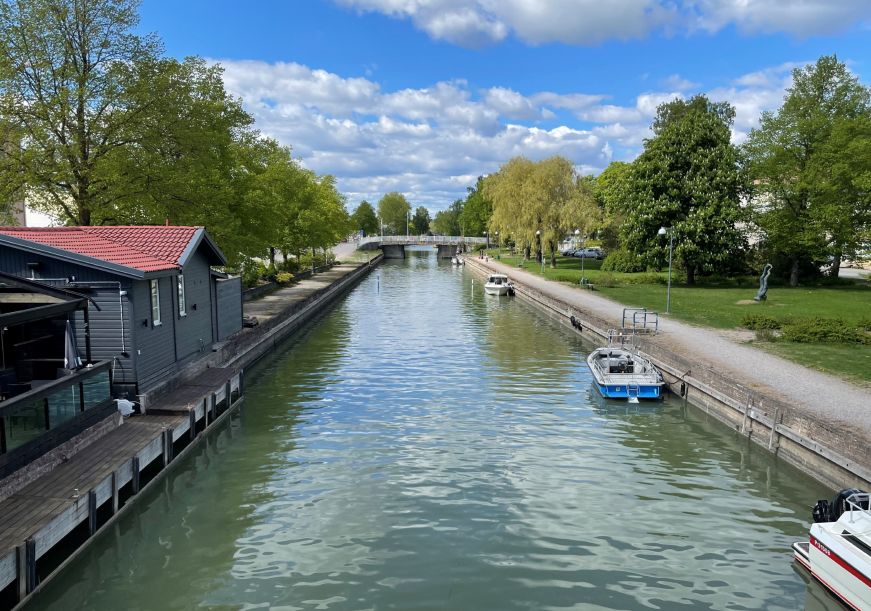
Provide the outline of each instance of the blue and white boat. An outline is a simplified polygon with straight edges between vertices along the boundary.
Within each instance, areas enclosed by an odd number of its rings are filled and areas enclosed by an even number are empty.
[[[596,349],[586,359],[599,391],[605,398],[626,399],[634,403],[641,399],[660,399],[664,382],[661,372],[647,360],[633,351],[621,346],[610,346]]]

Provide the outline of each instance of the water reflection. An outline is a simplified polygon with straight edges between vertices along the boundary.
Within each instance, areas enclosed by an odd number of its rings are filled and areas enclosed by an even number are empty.
[[[188,608],[197,606],[380,609],[797,609],[814,598],[791,568],[789,542],[806,534],[809,502],[831,494],[700,412],[677,401],[632,406],[603,401],[593,387],[583,358],[592,346],[519,300],[484,296],[480,280],[423,252],[400,262],[387,262],[324,317],[251,373],[242,416],[171,476],[167,484],[46,591],[36,605],[52,608]]]

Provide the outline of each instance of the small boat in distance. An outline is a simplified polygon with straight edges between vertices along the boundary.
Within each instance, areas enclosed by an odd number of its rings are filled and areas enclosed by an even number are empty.
[[[839,492],[832,501],[820,500],[814,506],[812,514],[814,522],[811,526],[809,540],[793,543],[792,547],[796,561],[851,609],[862,610],[871,609],[871,494],[855,489],[844,489]]]
[[[635,351],[623,346],[613,345],[612,336],[609,340],[609,346],[596,349],[587,357],[587,362],[595,381],[597,389],[605,398],[626,399],[636,404],[639,399],[660,399],[664,381],[662,375],[656,367]]]
[[[501,274],[490,274],[487,279],[486,283],[484,285],[484,289],[487,294],[494,295],[509,295],[513,294],[513,288],[507,275]]]
[[[452,265],[457,266],[461,266],[465,265],[465,262],[463,258],[458,255],[456,255],[452,257],[451,261]]]

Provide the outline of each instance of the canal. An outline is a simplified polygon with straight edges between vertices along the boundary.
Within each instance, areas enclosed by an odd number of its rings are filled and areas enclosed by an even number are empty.
[[[699,411],[675,399],[637,406],[603,401],[592,387],[584,359],[590,348],[575,334],[518,299],[485,297],[479,278],[423,251],[400,261],[387,261],[327,313],[246,374],[246,397],[239,414],[208,438],[35,598],[30,609],[188,609],[192,608],[377,609],[835,609],[824,593],[809,589],[791,563],[790,542],[806,537],[811,503],[832,493]]]

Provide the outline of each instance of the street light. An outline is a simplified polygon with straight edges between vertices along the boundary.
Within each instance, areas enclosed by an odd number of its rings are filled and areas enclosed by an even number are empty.
[[[544,278],[544,258],[543,245],[541,237],[541,231],[537,229],[536,234],[539,244],[539,254],[541,262],[541,274]]]
[[[499,237],[499,233],[497,230],[494,234],[496,238],[497,243],[496,248],[498,249],[500,248]]]
[[[581,260],[581,273],[580,284],[583,284],[584,280],[584,271],[585,257],[583,251],[580,258]],[[580,230],[576,229],[574,233],[577,243],[581,245],[583,243],[580,238]]]
[[[489,250],[489,235],[487,231],[484,231],[483,234],[486,238],[486,249]]]
[[[669,265],[668,274],[667,297],[666,313],[670,313],[670,293],[672,269],[672,256],[674,236],[672,228],[667,228],[663,226],[658,231],[658,235],[662,236],[669,235]]]

